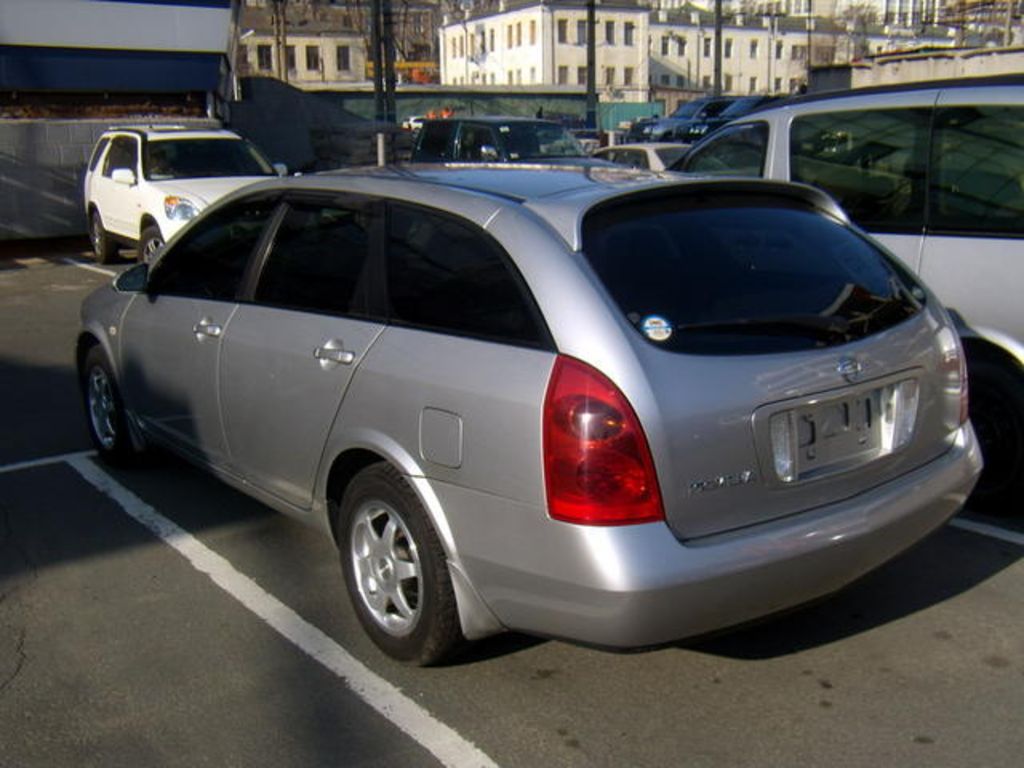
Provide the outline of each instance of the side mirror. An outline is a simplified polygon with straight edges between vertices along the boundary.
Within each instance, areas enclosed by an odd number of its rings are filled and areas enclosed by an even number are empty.
[[[128,168],[117,168],[113,170],[111,177],[113,182],[127,186],[134,186],[136,183],[136,177],[134,171]]]
[[[288,168],[286,164],[277,162],[279,163],[273,163],[272,167],[276,171],[277,175],[282,177],[288,175]]]
[[[118,292],[125,293],[139,293],[144,291],[148,282],[149,265],[146,263],[141,263],[132,267],[119,275],[114,281],[114,287]]]
[[[492,145],[485,145],[480,146],[480,156],[482,161],[487,162],[497,162],[499,159],[499,154],[497,148]]]

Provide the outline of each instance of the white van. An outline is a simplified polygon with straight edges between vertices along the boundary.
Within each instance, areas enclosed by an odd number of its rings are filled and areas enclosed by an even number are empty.
[[[971,392],[970,416],[981,440],[986,468],[972,502],[994,513],[1020,509],[1014,495],[1024,492],[1024,75],[864,89],[803,97],[735,121],[692,149],[677,169],[697,174],[748,175],[804,182],[825,189],[839,201],[856,223],[873,235],[923,278],[954,313],[967,353]]]

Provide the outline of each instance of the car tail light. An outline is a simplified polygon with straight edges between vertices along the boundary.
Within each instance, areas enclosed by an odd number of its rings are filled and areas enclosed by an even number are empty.
[[[942,355],[940,369],[944,375],[946,392],[959,398],[959,426],[967,422],[969,401],[968,390],[968,376],[966,364],[966,356],[958,335],[948,327],[941,330],[938,336]]]
[[[576,524],[606,526],[652,522],[665,519],[653,462],[646,438],[635,414],[623,395],[611,381],[586,363],[560,355],[555,363],[545,399],[543,431],[545,477],[549,514],[555,519]]]

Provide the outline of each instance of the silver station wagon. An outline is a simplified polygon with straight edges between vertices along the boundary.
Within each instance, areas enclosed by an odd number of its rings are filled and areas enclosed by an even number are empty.
[[[208,210],[173,239],[155,263],[138,265],[85,300],[77,356],[90,431],[102,458],[125,462],[151,443],[169,447],[278,510],[320,526],[336,540],[350,600],[366,632],[386,654],[412,663],[437,664],[471,640],[510,629],[612,648],[654,646],[749,621],[829,594],[897,555],[958,511],[981,471],[980,453],[968,418],[963,351],[948,314],[924,285],[849,222],[831,198],[809,187],[762,180],[691,180],[619,168],[407,167],[275,180],[247,188]]]

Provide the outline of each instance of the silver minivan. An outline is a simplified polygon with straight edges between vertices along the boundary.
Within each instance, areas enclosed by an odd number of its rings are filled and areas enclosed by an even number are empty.
[[[925,280],[952,313],[966,349],[971,387],[971,418],[982,445],[986,467],[971,503],[996,514],[1019,510],[1024,486],[1024,302],[1020,299],[1024,278],[1024,77],[1014,76],[894,87],[874,88],[804,97],[738,120],[692,149],[678,169],[702,175],[745,175],[803,182],[825,189],[839,201],[854,222],[869,232]]]
[[[619,648],[663,643],[748,621],[831,593],[903,551],[956,514],[973,486],[982,463],[967,411],[962,349],[949,316],[924,285],[849,223],[830,197],[809,187],[757,180],[680,181],[679,176],[610,168],[434,167],[371,170],[283,179],[252,186],[206,211],[173,239],[155,263],[136,266],[85,300],[76,355],[91,436],[102,458],[126,462],[150,444],[168,447],[258,500],[324,529],[336,541],[351,603],[369,636],[386,654],[415,663],[438,663],[470,640],[509,629]]]

